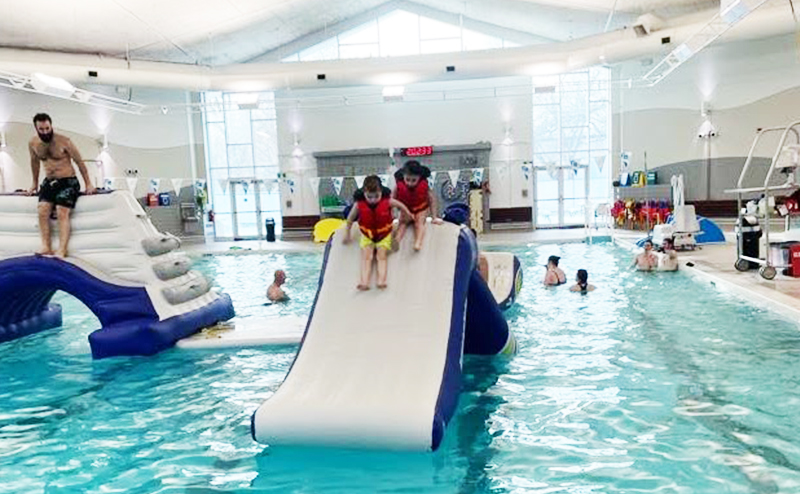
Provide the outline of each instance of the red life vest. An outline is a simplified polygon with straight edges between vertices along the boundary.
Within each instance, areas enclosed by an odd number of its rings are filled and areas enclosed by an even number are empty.
[[[390,203],[391,197],[387,194],[383,194],[381,200],[373,206],[368,203],[365,199],[358,200],[356,204],[359,212],[358,222],[360,231],[374,242],[378,242],[391,233],[393,220],[391,204]]]
[[[416,214],[429,208],[429,188],[427,179],[421,178],[417,185],[413,189],[408,187],[403,180],[398,180],[396,184],[396,195],[397,199],[408,207],[412,214]]]

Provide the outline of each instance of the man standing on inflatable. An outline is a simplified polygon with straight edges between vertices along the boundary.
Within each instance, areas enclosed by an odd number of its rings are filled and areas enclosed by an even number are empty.
[[[38,216],[42,246],[38,253],[42,255],[53,255],[50,224],[50,217],[55,206],[59,232],[59,248],[54,254],[61,258],[67,257],[70,232],[70,215],[76,204],[80,190],[80,185],[73,166],[73,162],[77,165],[85,184],[85,194],[93,194],[95,190],[81,156],[73,142],[66,136],[54,133],[51,119],[48,114],[40,113],[34,116],[33,121],[37,135],[30,140],[29,147],[33,180],[30,193],[39,195]],[[41,163],[44,165],[45,179],[38,185]]]
[[[431,174],[430,170],[414,159],[406,163],[403,168],[397,171],[395,175],[396,181],[396,187],[393,193],[393,197],[405,205],[411,212],[410,216],[405,215],[401,216],[397,233],[397,244],[401,241],[405,234],[408,224],[413,224],[415,228],[415,238],[414,249],[417,251],[421,250],[424,238],[427,218],[429,214],[434,218],[434,222],[438,224],[442,221],[436,219],[436,197],[433,191],[429,188],[427,179]]]

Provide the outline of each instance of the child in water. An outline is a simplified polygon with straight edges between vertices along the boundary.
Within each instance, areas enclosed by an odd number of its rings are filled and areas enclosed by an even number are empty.
[[[369,290],[372,271],[373,260],[377,258],[377,288],[384,290],[387,286],[388,262],[388,253],[392,248],[393,208],[400,209],[402,213],[410,217],[411,213],[405,205],[391,197],[391,191],[382,185],[380,178],[374,174],[365,178],[362,189],[357,190],[354,195],[355,203],[350,212],[347,219],[344,241],[345,245],[351,241],[351,228],[354,221],[358,220],[361,237],[360,243],[361,251],[361,261],[360,280],[357,286],[359,290]]]
[[[402,169],[395,174],[396,184],[392,197],[404,204],[410,212],[401,216],[397,233],[397,243],[401,241],[409,224],[413,224],[415,229],[415,238],[414,249],[417,251],[421,250],[425,234],[427,218],[429,214],[434,218],[434,223],[441,224],[441,220],[435,218],[435,214],[437,208],[435,195],[428,185],[427,179],[431,174],[430,170],[414,159],[406,163]]]

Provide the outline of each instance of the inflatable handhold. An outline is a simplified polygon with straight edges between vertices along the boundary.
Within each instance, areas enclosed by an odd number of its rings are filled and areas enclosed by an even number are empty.
[[[164,288],[162,292],[166,300],[173,305],[178,305],[194,299],[208,292],[211,288],[210,282],[201,274],[197,272],[191,272],[193,275],[190,280],[180,285]]]
[[[148,256],[153,257],[159,256],[180,248],[180,241],[178,238],[171,235],[160,235],[142,240],[142,246]]]
[[[191,260],[183,256],[181,256],[175,259],[154,264],[152,267],[155,274],[160,280],[165,281],[173,279],[186,274],[191,270]]]

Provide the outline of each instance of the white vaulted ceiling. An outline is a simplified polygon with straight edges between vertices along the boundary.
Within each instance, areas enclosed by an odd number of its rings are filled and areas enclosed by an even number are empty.
[[[628,25],[641,14],[650,13],[666,19],[716,8],[719,1],[697,0],[423,0],[416,1],[354,0],[37,0],[3,0],[0,18],[0,48],[17,48],[56,52],[100,54],[108,57],[217,66],[248,61],[309,36],[330,30],[334,33],[337,25],[381,9],[386,10],[393,6],[460,16],[538,40],[567,41],[603,32],[608,24],[612,28]]]

